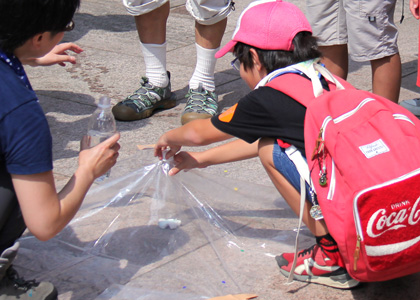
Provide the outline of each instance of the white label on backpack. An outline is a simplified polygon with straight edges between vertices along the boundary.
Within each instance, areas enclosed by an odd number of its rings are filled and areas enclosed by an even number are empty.
[[[371,158],[380,154],[382,154],[390,151],[388,147],[386,145],[381,139],[378,140],[369,144],[361,146],[359,148],[367,158]]]

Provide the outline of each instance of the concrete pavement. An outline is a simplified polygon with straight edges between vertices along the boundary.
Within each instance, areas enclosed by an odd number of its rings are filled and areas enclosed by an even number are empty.
[[[342,291],[321,286],[298,283],[285,285],[286,280],[277,270],[273,256],[282,252],[292,250],[297,220],[273,187],[257,159],[210,168],[185,174],[180,179],[199,200],[206,198],[224,222],[220,228],[234,230],[228,233],[218,230],[208,234],[196,223],[196,219],[205,220],[214,214],[192,216],[184,213],[192,208],[188,204],[183,212],[183,230],[172,234],[177,246],[170,249],[159,244],[165,239],[157,239],[158,245],[147,240],[163,233],[147,222],[150,218],[150,203],[144,196],[153,192],[139,193],[134,186],[129,191],[136,192],[141,200],[117,205],[109,216],[106,209],[87,220],[74,225],[57,238],[45,243],[35,240],[28,232],[22,240],[22,248],[16,262],[17,269],[27,278],[35,278],[53,282],[59,290],[59,299],[204,299],[235,292],[254,293],[264,300],[293,299],[418,299],[418,274],[388,282],[365,284],[354,291]],[[135,90],[143,73],[144,65],[133,18],[127,14],[120,0],[86,0],[74,19],[76,26],[73,32],[66,33],[64,40],[75,42],[84,49],[76,65],[56,66],[45,68],[25,68],[50,124],[54,142],[54,170],[59,190],[76,170],[79,141],[86,132],[88,118],[95,108],[95,102],[103,95],[108,95],[115,104]],[[98,207],[103,208],[118,189],[126,185],[114,182],[121,175],[127,175],[127,182],[138,180],[136,171],[155,161],[149,151],[139,152],[136,146],[140,144],[153,144],[163,132],[180,126],[180,115],[185,104],[184,96],[195,65],[194,22],[183,6],[183,1],[172,1],[167,36],[168,48],[167,65],[172,74],[172,87],[178,98],[176,108],[159,112],[150,118],[134,122],[117,122],[118,129],[121,133],[120,161],[112,172],[110,183],[98,194],[90,195],[82,210],[84,214]],[[411,15],[405,1],[405,21],[398,25],[400,31],[399,44],[403,68],[401,100],[417,97],[420,91],[415,85],[418,49],[418,23]],[[218,61],[215,76],[221,109],[227,109],[249,91],[230,64],[231,56],[227,55]],[[348,80],[359,89],[371,90],[370,65],[351,62]],[[109,239],[107,245],[93,246],[93,241],[100,241],[100,234],[107,232],[107,226],[117,214],[127,219],[112,230],[115,240]],[[223,45],[231,38],[239,14],[251,0],[236,1],[236,9],[229,19]],[[228,247],[234,241],[241,242],[246,256],[240,257]],[[313,241],[304,229],[301,235],[301,246],[309,246]],[[396,19],[400,18],[402,2],[397,2]],[[137,216],[126,211],[138,204]],[[303,0],[292,1],[304,10]],[[155,249],[170,251],[153,256]],[[195,182],[200,188],[189,187],[187,182]]]

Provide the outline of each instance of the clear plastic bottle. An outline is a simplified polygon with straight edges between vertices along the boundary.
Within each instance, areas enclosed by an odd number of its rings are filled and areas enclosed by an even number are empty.
[[[107,139],[116,133],[116,122],[111,110],[111,101],[109,97],[104,96],[99,99],[98,107],[97,108],[89,119],[87,136],[89,136],[89,147],[93,147]],[[102,181],[110,176],[110,169],[106,174],[96,179],[97,183],[98,182]]]

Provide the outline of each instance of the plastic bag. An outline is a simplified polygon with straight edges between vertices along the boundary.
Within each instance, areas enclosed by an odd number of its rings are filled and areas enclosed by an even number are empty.
[[[292,251],[295,234],[288,220],[296,222],[296,218],[274,188],[255,185],[197,171],[182,172],[175,176],[168,176],[167,172],[171,166],[170,162],[154,159],[154,163],[143,165],[145,155],[150,160],[151,152],[140,151],[138,155],[114,166],[110,179],[90,191],[74,220],[54,240],[44,243],[34,240],[29,235],[21,241],[22,246],[41,261],[48,255],[48,277],[55,277],[61,293],[60,285],[72,292],[86,293],[84,299],[145,299],[150,300],[175,299],[204,299],[231,294],[256,293],[266,290],[268,279],[279,274],[274,256],[284,251]]]

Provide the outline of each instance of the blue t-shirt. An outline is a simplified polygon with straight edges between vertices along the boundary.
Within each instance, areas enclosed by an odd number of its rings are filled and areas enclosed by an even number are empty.
[[[36,95],[30,86],[29,82],[25,82],[5,61],[0,60],[0,163],[6,166],[7,172],[11,174],[26,175],[44,172],[52,170],[52,139],[49,127],[44,113],[39,103]]]

